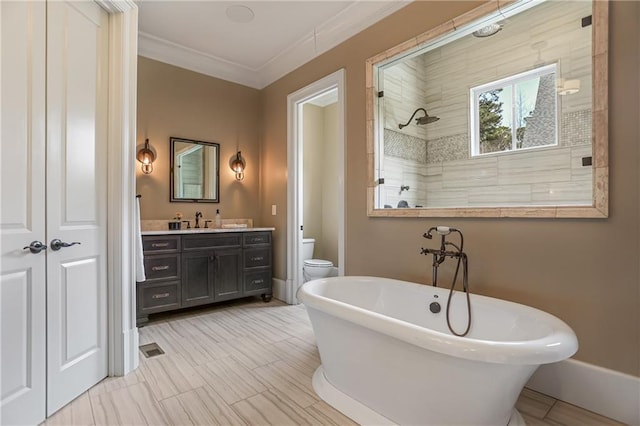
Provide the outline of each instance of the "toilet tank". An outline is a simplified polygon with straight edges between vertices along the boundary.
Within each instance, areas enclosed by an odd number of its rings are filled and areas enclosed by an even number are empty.
[[[308,260],[313,258],[314,247],[315,243],[315,239],[311,238],[303,238],[303,249],[302,247],[303,253],[303,260]]]

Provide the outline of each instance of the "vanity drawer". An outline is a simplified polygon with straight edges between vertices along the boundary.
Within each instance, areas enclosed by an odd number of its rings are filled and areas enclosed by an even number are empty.
[[[271,266],[271,247],[270,247],[256,248],[246,248],[244,251],[244,268],[249,268]]]
[[[241,234],[237,233],[222,233],[220,234],[194,235],[184,235],[182,243],[184,251],[197,250],[225,247],[240,247],[242,243]]]
[[[175,254],[173,255],[159,255],[145,256],[144,260],[146,280],[149,281],[164,279],[180,279],[180,254]]]
[[[244,275],[244,288],[243,288],[245,296],[263,293],[270,293],[271,287],[271,280],[272,280],[270,267],[253,272],[246,272]]]
[[[171,281],[160,283],[138,283],[137,292],[137,296],[138,312],[146,314],[156,312],[160,312],[168,310],[176,309],[180,307],[180,281]]]
[[[143,236],[143,250],[145,254],[150,253],[148,254],[155,253],[153,254],[178,252],[180,249],[180,236]]]
[[[271,244],[271,232],[248,232],[243,235],[243,242],[245,246],[249,245],[266,244]]]

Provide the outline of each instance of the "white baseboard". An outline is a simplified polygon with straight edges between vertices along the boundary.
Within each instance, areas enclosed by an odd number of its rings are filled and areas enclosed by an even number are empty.
[[[272,281],[273,297],[279,300],[286,302],[286,282],[283,280],[275,278],[273,278]]]
[[[536,371],[529,381],[526,386],[531,389],[613,419],[631,425],[640,425],[640,377],[633,376],[579,361],[570,359],[558,363],[543,365]]]
[[[123,376],[131,372],[137,368],[139,364],[139,335],[138,328],[134,327],[133,329],[123,331],[125,344],[128,346],[125,351],[127,355],[124,361],[124,366]]]

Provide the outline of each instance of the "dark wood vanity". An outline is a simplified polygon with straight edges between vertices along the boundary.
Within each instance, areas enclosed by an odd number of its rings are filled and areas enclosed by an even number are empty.
[[[224,301],[249,296],[260,295],[266,303],[271,300],[272,294],[272,235],[270,230],[250,230],[239,232],[225,232],[142,235],[146,281],[137,283],[137,326],[147,323],[149,314]]]

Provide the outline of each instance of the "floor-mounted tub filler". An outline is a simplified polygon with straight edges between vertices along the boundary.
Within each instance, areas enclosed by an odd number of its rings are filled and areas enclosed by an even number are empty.
[[[478,295],[469,296],[474,320],[466,337],[455,336],[449,329],[444,310],[435,309],[440,303],[445,304],[450,290],[390,279],[369,277],[337,277],[306,282],[297,294],[307,308],[317,341],[322,364],[314,374],[313,387],[322,399],[360,424],[439,425],[516,425],[525,423],[514,406],[524,385],[539,365],[556,362],[572,356],[578,349],[577,337],[568,325],[550,314],[524,305]],[[465,330],[468,321],[466,297],[454,291],[450,311],[450,326],[455,330]]]

